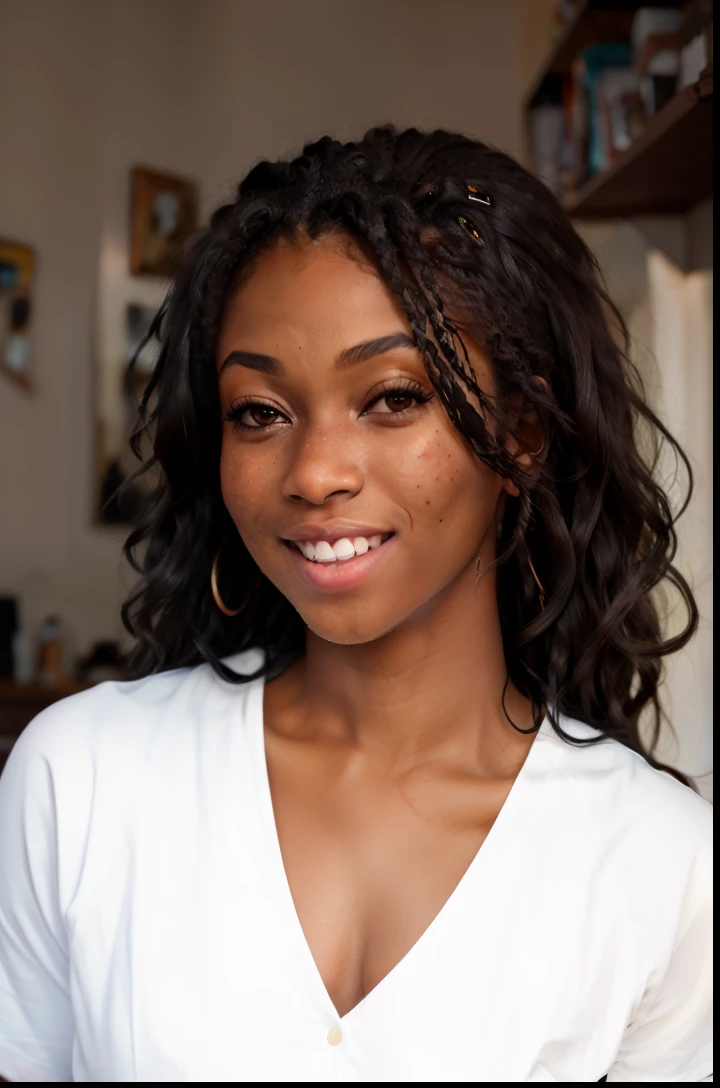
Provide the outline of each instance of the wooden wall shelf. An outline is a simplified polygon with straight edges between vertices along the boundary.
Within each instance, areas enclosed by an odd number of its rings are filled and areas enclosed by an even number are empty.
[[[572,217],[586,219],[634,217],[642,215],[681,214],[703,199],[713,194],[713,136],[712,73],[708,73],[698,84],[685,88],[649,121],[642,135],[606,169],[589,179],[565,204]]]
[[[641,136],[606,169],[592,177],[565,202],[566,209],[573,218],[584,219],[624,218],[660,214],[681,214],[713,193],[713,75],[711,66],[696,84],[685,88],[651,118]],[[578,0],[575,12],[532,84],[525,98],[526,114],[541,101],[545,90],[571,72],[573,61],[582,50],[593,43],[628,40],[633,17],[644,0]],[[653,0],[652,6],[677,7],[679,0]]]

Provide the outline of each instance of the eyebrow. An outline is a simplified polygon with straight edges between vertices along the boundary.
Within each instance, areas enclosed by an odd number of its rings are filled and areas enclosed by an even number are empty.
[[[417,352],[417,345],[411,336],[403,332],[397,332],[363,342],[341,351],[334,363],[340,369],[370,360],[370,359],[399,348],[410,348]],[[228,367],[238,365],[272,376],[282,376],[286,371],[284,364],[278,359],[269,355],[241,350],[237,350],[230,353],[224,360],[220,369],[220,375]]]

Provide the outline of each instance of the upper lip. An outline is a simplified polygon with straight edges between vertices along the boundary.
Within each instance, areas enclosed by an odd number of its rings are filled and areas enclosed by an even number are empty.
[[[340,539],[347,538],[351,539],[361,537],[367,538],[378,535],[386,535],[393,531],[371,526],[337,520],[333,520],[324,524],[312,523],[307,523],[283,533],[282,539],[293,542],[315,542],[323,540],[333,543]]]

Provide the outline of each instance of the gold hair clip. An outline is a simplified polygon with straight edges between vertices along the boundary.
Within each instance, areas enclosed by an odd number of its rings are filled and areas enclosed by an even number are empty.
[[[492,206],[492,201],[489,195],[483,193],[474,185],[467,183],[468,197],[472,201],[488,206]]]
[[[458,223],[465,229],[474,236],[474,237],[481,245],[484,244],[484,240],[474,227],[469,222],[464,216],[458,216]]]

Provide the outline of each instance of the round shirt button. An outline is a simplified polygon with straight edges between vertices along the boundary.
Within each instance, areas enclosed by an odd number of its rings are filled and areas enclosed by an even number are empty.
[[[327,1042],[332,1046],[337,1046],[342,1040],[342,1031],[337,1027],[332,1027],[327,1034]]]

